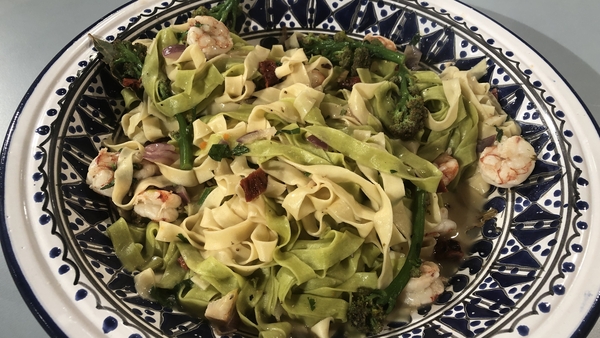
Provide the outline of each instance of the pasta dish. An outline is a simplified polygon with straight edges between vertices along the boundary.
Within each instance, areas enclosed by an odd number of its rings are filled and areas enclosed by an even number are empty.
[[[520,137],[520,126],[503,111],[489,85],[477,81],[487,70],[484,62],[467,71],[448,65],[441,74],[419,67],[417,40],[400,52],[392,41],[371,34],[359,41],[339,33],[333,36],[294,33],[270,48],[252,45],[230,31],[221,16],[232,0],[212,9],[201,8],[184,24],[165,27],[151,40],[105,42],[94,39],[100,54],[124,87],[122,94],[127,110],[121,118],[122,138],[107,139],[89,168],[87,180],[93,190],[111,199],[122,217],[106,230],[125,269],[135,274],[136,290],[141,296],[209,320],[218,332],[226,334],[239,330],[265,337],[315,336],[325,338],[342,331],[348,335],[375,334],[383,329],[386,318],[432,302],[444,291],[446,278],[440,266],[460,260],[465,243],[455,238],[460,229],[471,225],[450,216],[458,198],[468,199],[465,190],[483,196],[491,185],[509,188],[522,182],[533,170],[536,155],[530,144]]]

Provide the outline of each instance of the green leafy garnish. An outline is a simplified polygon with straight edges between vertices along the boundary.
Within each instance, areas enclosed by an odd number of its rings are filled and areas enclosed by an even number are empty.
[[[282,134],[291,134],[289,135],[298,134],[300,133],[300,128],[296,128],[292,129],[284,129],[278,130],[275,134],[275,135]]]
[[[224,158],[229,158],[232,156],[231,149],[230,149],[228,144],[223,144],[219,143],[217,144],[213,144],[210,149],[208,153],[208,156],[215,161],[219,162]]]
[[[240,156],[250,151],[249,148],[241,144],[237,144],[232,150],[232,155],[235,156]]]
[[[100,190],[105,190],[111,188],[115,185],[115,181],[113,179],[112,181],[105,185],[100,188]]]
[[[218,162],[225,158],[233,158],[233,156],[240,156],[250,151],[249,148],[241,144],[236,145],[232,150],[228,144],[217,143],[219,144],[213,144],[208,152],[208,156],[212,159]]]
[[[96,37],[90,34],[92,40],[95,47],[101,55],[103,60],[109,67],[112,75],[117,79],[125,86],[131,82],[125,79],[132,80],[139,86],[139,80],[142,74],[142,69],[147,52],[147,48],[145,45],[128,41],[116,40],[112,43]]]
[[[309,297],[308,300],[311,311],[314,311],[316,307],[316,300],[312,298]]]
[[[497,133],[496,136],[496,141],[501,142],[503,135],[503,130],[499,128],[496,125],[495,128]]]

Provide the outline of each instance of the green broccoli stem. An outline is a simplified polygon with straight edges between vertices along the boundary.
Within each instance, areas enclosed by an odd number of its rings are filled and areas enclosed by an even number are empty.
[[[416,188],[413,201],[413,227],[411,238],[411,243],[406,261],[400,271],[385,289],[358,288],[357,292],[353,292],[347,313],[347,320],[356,330],[367,335],[375,335],[382,331],[387,316],[393,309],[396,303],[397,298],[408,283],[413,274],[414,270],[419,268],[421,263],[420,258],[420,254],[424,232],[426,205],[428,193],[426,191]]]
[[[189,132],[189,125],[187,120],[183,113],[175,115],[179,126],[179,134],[178,141],[180,157],[180,170],[191,170],[193,166],[192,164],[193,160],[193,156],[192,149],[193,149],[191,136]]]
[[[233,25],[234,27],[236,19],[235,14],[235,10],[239,5],[239,1],[237,0],[228,0],[221,4],[222,5],[217,12],[216,15],[220,21],[224,22],[227,20],[229,15],[233,12],[234,16],[232,17]]]
[[[236,25],[237,17],[240,13],[240,0],[225,0],[225,1],[209,9],[203,6],[199,8],[195,11],[194,15],[208,15],[224,23],[228,27],[230,31],[234,31]]]
[[[417,187],[413,203],[414,205],[414,211],[413,224],[411,238],[411,243],[405,264],[403,266],[399,272],[389,285],[384,290],[385,295],[389,298],[391,304],[394,304],[396,299],[400,294],[409,281],[411,277],[413,269],[418,269],[421,263],[420,256],[421,249],[424,235],[425,235],[424,229],[426,208],[427,196],[427,192],[418,188]],[[389,306],[387,310],[388,314],[391,311],[393,306]]]
[[[401,53],[390,50],[379,44],[375,44],[363,41],[351,40],[341,41],[337,41],[330,39],[314,39],[304,46],[303,46],[305,50],[314,51],[314,55],[323,54],[327,55],[333,52],[342,51],[345,47],[349,47],[353,50],[360,47],[363,47],[367,49],[373,57],[392,62],[397,64],[402,68],[407,69],[404,65],[405,59],[405,55]]]

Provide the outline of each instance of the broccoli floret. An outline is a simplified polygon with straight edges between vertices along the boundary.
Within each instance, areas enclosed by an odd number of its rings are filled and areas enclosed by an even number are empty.
[[[426,107],[422,96],[415,87],[410,84],[412,81],[408,74],[402,77],[396,75],[389,80],[398,86],[400,93],[400,97],[395,106],[395,110],[391,112],[385,111],[374,111],[375,115],[379,118],[383,125],[391,136],[397,138],[404,140],[409,140],[414,138],[424,127],[429,111]]]
[[[369,68],[372,61],[372,56],[381,54],[382,52],[389,56],[400,53],[379,51],[384,46],[378,46],[367,41],[359,41],[350,39],[343,32],[339,32],[333,37],[326,35],[319,35],[309,34],[303,37],[300,42],[306,54],[311,55],[321,55],[329,59],[332,63],[350,71],[350,76],[355,76],[357,73],[356,69],[361,68]]]
[[[357,74],[355,69],[362,68],[369,68],[372,62],[370,53],[368,49],[364,47],[358,47],[354,50],[353,57],[353,62],[351,68],[351,75]]]
[[[147,47],[139,43],[134,44],[129,41],[116,40],[112,43],[90,35],[95,47],[101,55],[103,61],[109,66],[111,74],[124,86],[129,87],[139,88],[143,65],[147,52]]]
[[[217,5],[210,8],[211,9],[202,6],[195,10],[192,14],[194,16],[211,16],[218,20],[222,22],[228,27],[230,31],[235,31],[236,24],[238,16],[242,13],[240,6],[240,0],[225,0],[225,1]]]
[[[413,203],[414,209],[413,231],[411,237],[411,245],[408,252],[406,261],[400,271],[386,288],[382,290],[379,289],[373,290],[366,288],[362,288],[353,293],[347,315],[348,322],[355,328],[361,332],[368,335],[373,335],[378,333],[382,330],[386,316],[391,312],[395,305],[396,300],[414,273],[419,267],[421,262],[419,258],[424,234],[424,225],[427,193],[423,190],[417,188]]]
[[[351,76],[355,76],[357,68],[369,68],[373,59],[386,60],[397,64],[397,73],[389,80],[398,86],[400,94],[398,101],[393,111],[379,112],[374,112],[391,136],[405,140],[412,139],[424,126],[425,120],[429,112],[425,106],[422,96],[413,84],[414,78],[404,64],[405,54],[387,49],[378,40],[368,41],[361,41],[350,39],[342,32],[336,34],[333,38],[329,36],[308,34],[301,39],[300,43],[307,55],[322,55],[341,67],[352,71]]]
[[[351,306],[348,312],[347,317],[348,322],[355,328],[367,335],[375,335],[383,330],[383,324],[387,315],[386,310],[377,303],[378,297],[373,292],[377,290],[362,287],[352,294]]]

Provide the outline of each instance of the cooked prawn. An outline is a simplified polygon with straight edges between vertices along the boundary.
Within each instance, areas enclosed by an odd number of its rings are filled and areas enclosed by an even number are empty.
[[[440,237],[440,235],[449,234],[455,232],[457,228],[457,224],[453,220],[449,219],[449,213],[447,208],[443,207],[439,209],[440,211],[441,220],[439,224],[427,232],[426,236]]]
[[[520,136],[516,135],[502,140],[494,145],[484,149],[479,158],[479,168],[482,178],[488,183],[495,186],[503,188],[511,188],[525,181],[534,169],[536,158],[536,154],[532,145]]]
[[[417,307],[434,302],[440,294],[444,292],[444,282],[440,274],[439,266],[435,262],[425,261],[420,265],[420,276],[411,278],[405,287],[400,297],[401,302],[411,307]]]
[[[364,40],[368,41],[379,40],[385,48],[386,48],[392,51],[397,51],[397,48],[395,43],[391,40],[383,36],[377,35],[373,35],[371,32],[364,37]]]
[[[140,193],[134,197],[134,212],[140,216],[148,218],[154,221],[161,221],[174,222],[179,216],[178,208],[182,205],[182,198],[176,194],[169,191],[157,189],[149,189]]]
[[[438,156],[432,163],[442,172],[442,178],[441,180],[444,186],[448,186],[451,181],[457,176],[459,169],[459,164],[457,160],[446,152]]]
[[[110,197],[112,196],[114,181],[114,173],[117,167],[117,162],[119,157],[119,153],[113,152],[108,152],[106,148],[102,148],[97,156],[90,164],[87,175],[86,181],[92,190],[102,195]]]
[[[210,16],[197,16],[188,20],[190,27],[187,34],[187,44],[190,45],[197,44],[205,55],[208,60],[218,55],[226,53],[233,47],[233,42],[228,29],[223,23]]]

